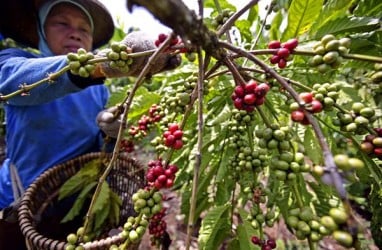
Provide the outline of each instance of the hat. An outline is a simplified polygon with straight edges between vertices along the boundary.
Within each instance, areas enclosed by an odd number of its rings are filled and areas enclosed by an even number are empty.
[[[50,0],[6,0],[1,2],[0,15],[0,32],[4,37],[9,37],[22,44],[28,46],[35,48],[38,48],[38,13],[39,8],[46,2]],[[77,3],[85,8],[91,16],[94,24],[93,41],[93,48],[97,48],[107,43],[112,37],[114,30],[114,24],[111,15],[103,4],[96,0],[76,0]]]

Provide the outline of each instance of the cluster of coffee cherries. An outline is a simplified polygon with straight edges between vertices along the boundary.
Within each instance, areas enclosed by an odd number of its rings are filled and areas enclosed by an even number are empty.
[[[236,172],[249,171],[261,171],[263,167],[267,166],[267,154],[266,150],[261,148],[259,149],[251,150],[250,146],[243,146],[239,147],[236,147],[238,151],[234,158],[229,161],[230,165],[234,167]]]
[[[150,223],[148,227],[149,231],[149,233],[151,236],[150,241],[151,239],[151,245],[159,247],[167,229],[167,224],[165,220],[164,221],[164,217],[166,214],[166,208],[162,208],[162,210],[151,217],[153,218],[150,219]]]
[[[138,217],[140,218],[136,217],[130,216],[127,220],[125,224],[123,225],[123,229],[121,233],[120,233],[123,239],[124,238],[126,243],[138,244],[140,240],[141,240],[149,224],[148,218],[144,216]],[[114,245],[110,247],[110,249],[114,249],[116,250],[121,249],[117,247],[119,246]]]
[[[277,245],[275,240],[274,239],[270,239],[264,240],[261,239],[257,236],[252,236],[251,238],[251,242],[255,245],[257,245],[261,247],[261,250],[268,250],[275,249]]]
[[[186,107],[190,104],[191,100],[191,93],[189,93],[185,91],[177,91],[172,95],[171,95],[164,97],[164,101],[163,99],[164,104],[169,111],[169,112],[184,113],[186,109]]]
[[[183,45],[183,41],[178,37],[175,37],[171,39],[169,46],[170,47],[165,50],[167,51],[173,51],[172,46],[181,45]],[[155,46],[159,47],[168,37],[168,35],[163,33],[160,33],[157,38],[154,42]],[[179,52],[184,53],[188,52],[187,51],[187,48],[183,48],[183,47],[179,49]]]
[[[175,165],[169,164],[171,165],[164,166],[161,159],[157,159],[159,160],[153,160],[148,163],[148,167],[149,167],[146,173],[146,179],[148,182],[150,186],[154,186],[157,190],[164,188],[171,188],[173,185],[176,173],[178,171],[178,167]]]
[[[82,243],[90,242],[90,238],[88,235],[84,234],[84,227],[79,227],[76,233],[71,233],[67,235],[66,239],[68,244],[66,245],[66,249],[71,250],[75,250],[77,249],[80,250],[85,248],[81,245],[79,245],[79,242],[84,242]]]
[[[94,54],[90,52],[88,52],[84,49],[83,48],[79,48],[76,53],[71,52],[67,54],[67,62],[69,66],[70,72],[74,75],[78,75],[85,78],[89,77],[91,73],[95,70],[95,65],[91,63],[88,62],[89,60],[94,59]]]
[[[268,92],[270,88],[268,84],[264,83],[259,83],[254,80],[250,80],[245,84],[237,85],[234,89],[234,93],[230,96],[233,101],[235,107],[240,110],[245,110],[249,112],[254,111],[255,107],[262,105],[265,101],[265,97]]]
[[[305,206],[300,208],[298,207],[289,209],[288,213],[288,217],[286,219],[286,223],[290,228],[294,230],[295,237],[300,240],[304,240],[308,238],[313,242],[316,242],[322,239],[323,236],[330,234],[330,231],[325,225],[331,226],[329,222],[324,218],[322,224],[319,218],[317,218],[313,211],[311,207]]]
[[[212,19],[211,23],[212,27],[216,30],[219,30],[227,21],[234,13],[232,10],[228,9],[224,9],[219,13],[218,13],[216,17]]]
[[[138,124],[137,126],[132,125],[129,129],[129,134],[136,139],[146,136],[149,129],[150,128],[151,128],[154,123],[161,121],[164,115],[161,106],[154,104],[150,107],[148,115],[144,115],[139,119]]]
[[[163,133],[163,137],[165,146],[166,146],[173,149],[181,149],[183,146],[183,142],[182,138],[183,136],[183,132],[179,127],[179,125],[175,123],[172,123],[168,125],[168,129]]]
[[[133,62],[133,59],[128,54],[132,53],[132,49],[125,44],[120,42],[114,42],[110,45],[110,49],[106,52],[106,57],[110,60],[109,63],[110,68],[119,70],[119,71],[123,72],[127,72],[130,70],[130,66]]]
[[[135,148],[134,146],[134,142],[130,140],[126,139],[122,139],[120,143],[120,151],[123,152],[129,153],[133,152]]]
[[[292,228],[295,232],[294,233],[299,240],[303,240],[309,238],[313,242],[317,242],[325,236],[331,235],[337,242],[343,246],[348,247],[352,245],[353,241],[352,236],[347,232],[343,230],[346,225],[348,219],[348,215],[345,210],[341,207],[333,207],[329,209],[329,213],[320,217],[314,214],[312,208],[308,206],[306,206],[299,208],[293,208],[288,211],[288,216],[286,220],[287,225]]]
[[[148,188],[142,188],[137,191],[137,192],[133,194],[132,199],[134,205],[134,209],[137,213],[146,215],[148,218],[162,210],[162,194],[158,191]]]
[[[286,180],[293,180],[297,178],[297,174],[301,172],[308,172],[310,169],[310,165],[304,162],[304,154],[299,152],[293,153],[288,151],[284,151],[277,155],[273,156],[270,162],[270,165],[273,171],[274,176],[278,179],[283,181]]]
[[[291,112],[291,119],[295,122],[297,122],[301,124],[306,125],[310,124],[304,112],[304,109],[312,113],[318,113],[322,111],[323,110],[323,106],[321,102],[314,98],[313,94],[310,92],[303,92],[299,94],[299,96],[303,103],[301,104],[305,107],[301,107],[297,102],[293,102],[290,106]]]
[[[361,143],[361,150],[365,153],[372,157],[375,157],[381,160],[382,160],[382,128],[374,128],[375,133],[377,134],[371,134],[367,135]]]
[[[259,128],[255,130],[255,136],[259,139],[258,144],[260,148],[262,148],[272,150],[288,151],[291,147],[290,141],[292,137],[292,135],[290,132],[290,128],[286,126],[281,126],[281,127],[277,124],[273,124],[269,127],[263,128]]]
[[[340,84],[338,83],[317,83],[313,85],[313,91],[311,92],[313,95],[315,100],[320,101],[323,106],[323,110],[329,111],[332,110],[338,98],[339,94]]]
[[[271,64],[277,64],[279,68],[285,68],[287,65],[287,61],[291,61],[291,55],[296,47],[298,46],[298,40],[294,38],[282,43],[279,41],[272,41],[268,43],[268,48],[271,49],[278,49],[270,59]]]
[[[348,53],[350,48],[351,40],[350,38],[345,38],[337,39],[333,34],[328,34],[324,36],[313,46],[313,50],[316,55],[311,58],[309,62],[311,66],[315,67],[320,73],[324,73],[331,69],[335,69],[339,67],[343,60],[342,56]]]
[[[250,212],[247,217],[247,220],[249,220],[253,229],[257,230],[261,228],[265,225],[269,227],[272,227],[277,219],[277,217],[275,211],[271,208],[267,208],[267,211],[262,211],[259,204],[254,204],[250,211]]]
[[[363,161],[355,157],[351,157],[346,154],[337,154],[335,155],[334,156],[334,163],[336,164],[337,168],[343,170],[343,171],[347,171],[357,169],[361,169],[365,166]]]
[[[248,111],[244,110],[233,109],[232,112],[232,121],[231,126],[244,126],[247,124],[251,124],[255,119],[255,113],[251,112],[246,112]],[[232,128],[234,130],[238,128]]]
[[[333,124],[340,127],[340,130],[346,132],[352,132],[359,135],[366,134],[368,131],[368,126],[374,122],[377,118],[374,108],[369,107],[364,104],[360,102],[354,102],[351,107],[351,112],[345,112],[341,111],[337,113],[337,119],[333,119]]]

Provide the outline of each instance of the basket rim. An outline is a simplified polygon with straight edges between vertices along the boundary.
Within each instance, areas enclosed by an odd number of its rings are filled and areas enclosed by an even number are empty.
[[[49,180],[50,178],[64,169],[73,166],[75,162],[80,162],[81,160],[88,161],[98,158],[103,154],[107,157],[111,157],[111,154],[106,154],[102,152],[91,152],[73,158],[65,162],[56,165],[48,169],[38,176],[26,190],[20,202],[20,206],[18,208],[18,212],[19,226],[24,237],[31,242],[37,241],[35,246],[40,247],[43,249],[49,249],[64,250],[68,243],[60,240],[49,238],[37,231],[35,225],[36,227],[35,219],[30,207],[33,202],[33,195],[37,193],[39,184],[40,186],[45,180]],[[99,247],[103,244],[118,244],[126,239],[120,234],[117,235],[111,236],[98,240],[80,244],[86,248]],[[121,160],[133,162],[137,164],[141,164],[136,159],[124,154],[120,154],[118,159]],[[64,183],[61,183],[57,186],[60,186]],[[45,248],[47,244],[49,248]]]

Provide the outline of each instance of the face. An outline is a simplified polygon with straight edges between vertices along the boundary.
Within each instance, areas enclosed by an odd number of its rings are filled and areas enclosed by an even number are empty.
[[[61,3],[54,6],[47,16],[44,27],[47,43],[52,52],[57,55],[63,55],[72,52],[77,52],[77,49],[82,48],[88,51],[91,50],[93,41],[91,27],[87,15],[77,7],[67,3]]]

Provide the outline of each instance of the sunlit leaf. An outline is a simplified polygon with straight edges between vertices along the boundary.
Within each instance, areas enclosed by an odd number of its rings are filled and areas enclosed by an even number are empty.
[[[288,11],[288,24],[286,29],[282,36],[282,40],[284,41],[289,39],[298,37],[303,34],[307,33],[311,27],[313,23],[319,14],[323,4],[323,0],[293,0],[290,7]]]
[[[219,245],[221,244],[224,239],[229,233],[230,224],[228,218],[229,210],[231,206],[229,205],[224,205],[222,206],[214,207],[208,212],[203,220],[199,233],[200,235],[198,239],[199,245],[199,249],[204,250],[210,250],[219,249]]]
[[[344,34],[352,32],[367,32],[378,29],[380,25],[380,20],[375,18],[369,17],[356,17],[346,16],[331,21],[320,27],[314,36],[317,40],[326,34]]]

